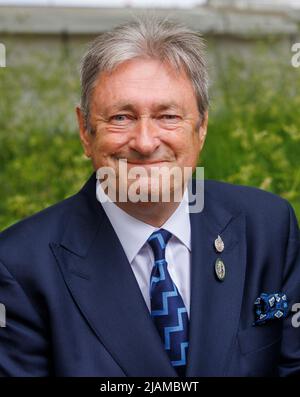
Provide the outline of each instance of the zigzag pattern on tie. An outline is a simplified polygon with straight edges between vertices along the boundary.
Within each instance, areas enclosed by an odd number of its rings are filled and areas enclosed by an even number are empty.
[[[151,279],[150,290],[150,294],[153,287],[153,284],[157,283],[160,281],[164,281],[165,279],[165,275],[164,266],[166,263],[165,259],[161,259],[163,260],[159,260],[155,261],[155,265],[158,266],[159,270],[159,277],[153,276]]]
[[[178,292],[176,287],[173,283],[173,290],[171,291],[167,291],[162,293],[162,306],[163,306],[161,310],[153,310],[151,314],[154,318],[154,316],[159,316],[168,315],[169,313],[169,309],[168,300],[169,298],[178,296]]]
[[[165,327],[164,332],[164,346],[166,351],[170,351],[172,346],[171,362],[173,366],[181,366],[186,364],[187,359],[186,354],[189,344],[187,341],[180,341],[182,335],[181,333],[184,329],[184,321],[183,316],[187,316],[187,311],[185,307],[177,309],[177,325],[170,327]],[[175,351],[179,352],[180,349],[180,357],[178,358],[174,355]],[[178,348],[174,350],[174,345],[175,344],[180,343]],[[171,338],[172,334],[174,337],[171,344]],[[179,341],[178,339],[179,336]]]
[[[175,368],[180,377],[185,375],[185,369],[187,361],[187,353],[189,344],[188,339],[188,335],[189,321],[187,311],[180,293],[172,279],[168,271],[168,264],[165,258],[165,252],[166,246],[172,234],[164,229],[160,229],[160,231],[154,233],[149,237],[148,241],[153,251],[155,264],[152,270],[150,282],[151,315],[159,333],[165,350],[169,356],[171,363]]]
[[[169,350],[170,348],[171,343],[170,342],[170,334],[174,332],[179,332],[183,331],[184,328],[183,323],[182,314],[187,312],[186,308],[181,308],[177,309],[177,315],[178,325],[170,327],[166,327],[164,330],[165,340],[165,349]]]
[[[181,352],[181,356],[180,360],[172,361],[171,362],[172,365],[175,366],[185,366],[187,362],[187,358],[186,355],[189,344],[188,342],[183,342],[180,344]]]

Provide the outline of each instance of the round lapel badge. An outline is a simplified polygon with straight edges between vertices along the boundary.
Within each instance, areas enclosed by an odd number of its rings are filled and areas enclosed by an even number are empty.
[[[225,274],[226,272],[224,262],[219,258],[218,258],[215,263],[215,271],[217,278],[221,281],[223,281],[225,278]]]

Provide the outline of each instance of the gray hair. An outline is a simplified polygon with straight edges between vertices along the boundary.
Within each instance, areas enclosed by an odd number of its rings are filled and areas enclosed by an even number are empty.
[[[144,17],[117,27],[110,31],[104,33],[99,36],[92,42],[81,63],[81,108],[85,119],[86,127],[90,130],[89,119],[89,103],[97,78],[102,71],[112,72],[120,63],[136,58],[150,58],[169,63],[172,67],[178,71],[183,68],[191,80],[195,93],[200,115],[203,116],[207,109],[209,104],[208,93],[208,79],[206,61],[204,54],[204,50],[205,46],[203,40],[199,34],[178,22],[154,17]]]

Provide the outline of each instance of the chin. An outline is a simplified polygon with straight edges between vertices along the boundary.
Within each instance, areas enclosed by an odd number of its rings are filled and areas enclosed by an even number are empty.
[[[138,203],[142,203],[146,204],[149,203],[176,202],[180,202],[182,198],[183,190],[181,187],[183,185],[178,183],[178,186],[174,186],[174,183],[170,183],[170,186],[167,184],[164,185],[161,181],[140,178],[133,181],[128,179],[128,183],[127,187],[123,184],[120,188],[122,192],[126,191],[126,194],[128,202]]]

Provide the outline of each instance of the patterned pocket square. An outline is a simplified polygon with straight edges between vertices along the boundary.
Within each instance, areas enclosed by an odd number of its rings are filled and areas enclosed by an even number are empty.
[[[265,323],[270,320],[277,320],[286,317],[288,312],[288,302],[286,294],[278,292],[279,293],[266,294],[268,293],[263,293],[258,297],[254,303],[256,320],[255,320],[254,325],[261,325]]]

